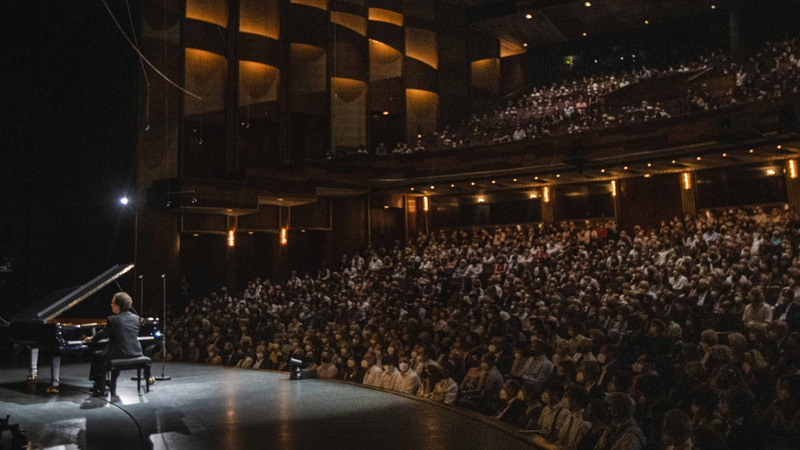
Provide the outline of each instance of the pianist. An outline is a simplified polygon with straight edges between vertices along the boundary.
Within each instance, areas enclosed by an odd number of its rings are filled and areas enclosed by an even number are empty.
[[[94,382],[94,393],[101,394],[105,391],[105,362],[112,359],[138,357],[142,355],[142,349],[138,339],[140,323],[140,317],[132,312],[132,299],[126,292],[119,292],[113,296],[111,303],[112,315],[108,317],[106,327],[95,335],[85,339],[86,344],[108,338],[108,342],[103,350],[92,353],[92,360],[90,372],[90,377]]]

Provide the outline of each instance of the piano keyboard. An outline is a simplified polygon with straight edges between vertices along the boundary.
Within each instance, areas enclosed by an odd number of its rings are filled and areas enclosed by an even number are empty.
[[[65,342],[70,346],[85,345],[83,340],[74,340]],[[148,342],[156,339],[152,336],[139,336],[138,339],[141,342]],[[108,342],[108,339],[103,339],[96,342],[91,342],[91,344],[103,344]]]

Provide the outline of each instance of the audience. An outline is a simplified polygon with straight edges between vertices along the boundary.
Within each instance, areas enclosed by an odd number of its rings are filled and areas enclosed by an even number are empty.
[[[374,150],[375,155],[401,154],[539,139],[543,137],[576,133],[634,123],[663,119],[794,94],[800,92],[800,57],[797,53],[797,39],[793,38],[780,42],[768,42],[742,59],[735,60],[726,54],[717,52],[691,61],[661,68],[641,67],[621,73],[597,74],[533,89],[493,111],[477,114],[458,126],[448,125],[442,130],[417,140],[415,144],[398,143],[390,153],[384,143],[379,143]],[[689,91],[685,98],[675,98],[663,105],[656,101],[641,101],[614,111],[605,106],[604,97],[646,79],[667,77],[685,73],[696,74],[705,73],[707,77],[728,76],[732,78],[733,87],[726,92],[715,90],[704,84],[696,92]],[[359,148],[358,154],[366,153],[365,149]]]
[[[608,221],[578,224],[570,223],[440,231],[388,247],[370,248],[342,259],[338,266],[324,267],[317,277],[294,274],[286,283],[256,280],[235,296],[224,291],[190,301],[184,311],[168,316],[169,328],[175,331],[167,346],[168,358],[179,361],[286,371],[288,357],[299,359],[320,378],[333,378],[404,393],[470,409],[519,428],[530,437],[569,449],[629,450],[668,448],[789,448],[800,439],[800,337],[797,326],[800,292],[800,216],[786,210],[733,209],[665,221],[657,228],[634,227],[629,234]],[[459,260],[474,266],[468,275],[458,272]]]

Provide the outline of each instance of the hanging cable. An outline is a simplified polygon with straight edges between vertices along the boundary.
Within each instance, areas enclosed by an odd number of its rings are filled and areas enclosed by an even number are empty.
[[[146,83],[146,90],[147,88],[146,97],[145,109],[146,119],[145,117],[146,126],[145,131],[149,130],[150,127],[149,122],[149,108],[150,86],[149,78],[146,72],[144,64],[140,56],[139,60]],[[133,39],[138,48],[138,40],[136,36],[135,28],[129,4],[129,0],[126,0],[126,4],[129,20],[131,27]]]
[[[185,89],[173,81],[160,71],[145,57],[134,42],[127,36],[105,0],[101,0],[115,24],[122,34],[125,39],[138,54],[142,60],[148,64],[154,71],[172,85],[188,95],[196,98],[202,101],[201,97]]]

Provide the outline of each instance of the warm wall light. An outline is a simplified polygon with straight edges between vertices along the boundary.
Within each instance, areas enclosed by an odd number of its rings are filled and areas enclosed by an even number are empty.
[[[768,176],[772,176],[775,175],[776,171],[773,169],[767,169],[766,173]]]
[[[684,190],[690,190],[692,186],[691,183],[691,175],[689,172],[685,172],[681,174],[682,178],[682,185]]]
[[[616,197],[617,195],[617,187],[616,180],[612,180],[611,183],[611,193],[612,197]]]
[[[382,115],[383,114],[385,116],[389,115],[389,111],[383,111]]]
[[[389,205],[384,205],[383,209],[384,208],[385,209],[389,209],[390,208]]]
[[[592,5],[593,4],[589,1],[587,1],[584,3],[585,7],[591,7]]]
[[[429,209],[429,201],[427,196],[424,196],[423,199],[423,211],[427,212]]]
[[[481,203],[485,202],[485,199],[481,197],[482,198],[478,198],[478,203]]]
[[[543,187],[542,196],[543,202],[545,203],[549,203],[550,201],[550,189],[548,186],[544,186],[546,187]]]
[[[790,179],[795,179],[798,177],[797,166],[797,162],[795,159],[791,159],[789,160],[788,161],[788,172]]]
[[[282,228],[280,232],[280,241],[281,245],[286,245],[288,242],[288,231],[286,228]]]
[[[430,187],[431,190],[434,190],[435,188],[434,184],[433,186],[432,184]]]
[[[228,246],[230,247],[234,247],[235,243],[235,231],[233,230],[229,230],[227,238]]]
[[[530,194],[530,198],[532,199],[536,199],[537,198],[537,194]]]
[[[528,19],[532,19],[532,14],[529,13],[525,15],[525,18]]]

